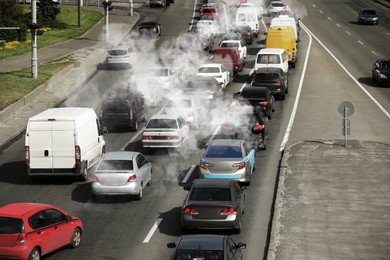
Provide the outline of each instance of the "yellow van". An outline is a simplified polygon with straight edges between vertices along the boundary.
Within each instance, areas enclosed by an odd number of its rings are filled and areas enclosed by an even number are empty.
[[[295,32],[291,26],[274,26],[269,28],[267,33],[266,40],[265,48],[281,48],[285,50],[288,57],[289,68],[295,68],[295,64],[297,60],[297,44],[295,36]]]

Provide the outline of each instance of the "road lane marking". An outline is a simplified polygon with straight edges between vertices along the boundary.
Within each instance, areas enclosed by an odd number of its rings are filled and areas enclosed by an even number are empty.
[[[187,173],[185,177],[182,181],[182,183],[186,183],[187,182],[189,178],[192,174],[197,165],[192,165],[188,172]]]
[[[303,28],[308,34],[309,38],[309,42],[307,52],[304,63],[303,69],[298,87],[298,89],[296,97],[290,117],[287,128],[280,147],[279,151],[283,151],[284,150],[289,138],[290,134],[295,118],[301,93],[304,79],[307,67],[308,61],[310,55],[310,51],[312,43],[312,38],[311,34],[307,31],[306,27],[300,22]]]
[[[359,42],[361,45],[365,45],[364,44],[362,41],[358,40],[358,44]]]
[[[322,14],[323,14],[323,11],[321,10],[318,11]]]
[[[353,77],[353,76],[347,69],[336,57],[317,37],[307,28],[302,23],[304,30],[312,35],[312,36],[328,53],[339,65],[346,73],[356,84],[378,107],[390,120],[390,114],[374,97],[374,96],[369,93],[358,80]]]
[[[377,56],[379,55],[374,51],[371,51],[371,53],[372,53]]]
[[[328,17],[327,16],[328,20],[332,21],[332,18]]]
[[[339,24],[335,24],[339,27],[341,27],[341,25]]]
[[[315,8],[316,8],[316,5],[313,4],[312,6]]]
[[[387,35],[390,36],[390,33],[386,32]]]
[[[147,235],[143,241],[143,243],[148,243],[156,230],[159,225],[163,219],[162,218],[158,218]]]
[[[349,35],[350,35],[352,34],[348,31],[344,31]]]

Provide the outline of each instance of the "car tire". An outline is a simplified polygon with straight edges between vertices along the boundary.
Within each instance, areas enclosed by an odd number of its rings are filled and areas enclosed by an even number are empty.
[[[285,100],[285,95],[284,93],[281,97],[281,100]]]
[[[142,201],[143,193],[143,183],[141,183],[141,186],[139,192],[136,196],[136,199],[140,201],[141,199]]]
[[[133,127],[132,128],[133,133],[134,132],[138,131],[138,120],[136,117],[135,122],[135,123]]]
[[[79,246],[81,242],[82,234],[80,229],[78,228],[76,228],[73,233],[71,240],[70,245],[71,248],[75,248],[79,247]]]
[[[35,247],[35,248],[32,249],[29,255],[28,259],[31,260],[39,260],[41,255],[40,256],[40,251],[39,249]]]
[[[379,24],[379,21],[378,21],[374,24],[377,25]]]
[[[80,171],[81,173],[79,177],[82,182],[83,180],[83,182],[87,180],[88,174],[88,168],[87,164],[88,165],[86,161],[82,162],[80,167],[81,171]]]

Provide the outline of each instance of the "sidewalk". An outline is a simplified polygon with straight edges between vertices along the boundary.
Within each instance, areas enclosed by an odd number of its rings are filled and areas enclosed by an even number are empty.
[[[110,34],[110,42],[105,42],[104,29],[104,19],[103,19],[82,36],[62,43],[38,49],[38,64],[65,57],[71,57],[78,60],[81,65],[77,68],[71,65],[55,75],[46,83],[40,86],[32,92],[19,101],[0,111],[0,147],[4,145],[23,132],[24,132],[29,118],[49,108],[56,106],[84,83],[96,70],[97,65],[105,60],[107,50],[113,45],[120,43],[139,20],[139,16],[135,11],[133,16],[129,16],[128,10],[122,9],[114,9],[110,14],[109,18]],[[0,60],[0,72],[4,72],[13,71],[25,67],[31,67],[31,54],[29,53],[23,55]],[[143,3],[136,3],[133,8],[139,8]],[[85,7],[99,10],[103,8],[94,7]]]

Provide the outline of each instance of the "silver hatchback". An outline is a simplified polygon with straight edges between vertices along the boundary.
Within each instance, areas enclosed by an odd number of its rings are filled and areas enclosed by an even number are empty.
[[[91,189],[93,198],[99,195],[135,195],[138,200],[141,200],[143,196],[143,190],[146,185],[150,185],[152,182],[152,166],[151,161],[147,159],[139,152],[125,151],[108,152],[102,157],[92,178],[92,182]]]

